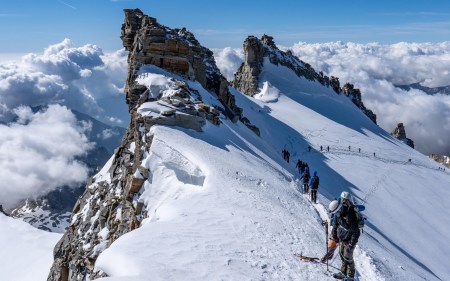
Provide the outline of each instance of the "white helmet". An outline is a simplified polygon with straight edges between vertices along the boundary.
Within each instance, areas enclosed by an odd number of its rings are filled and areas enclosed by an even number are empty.
[[[336,213],[341,207],[341,205],[338,200],[333,200],[329,205],[329,211],[332,213]]]
[[[340,196],[342,200],[343,199],[349,200],[352,198],[350,198],[351,196],[349,192],[345,191],[343,191]]]

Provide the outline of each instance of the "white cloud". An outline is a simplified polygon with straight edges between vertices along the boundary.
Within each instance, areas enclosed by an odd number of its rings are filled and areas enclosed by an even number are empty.
[[[219,68],[221,72],[226,78],[228,81],[232,81],[234,78],[234,74],[237,70],[244,60],[244,54],[242,49],[236,48],[232,48],[228,47],[223,49],[213,49],[215,59],[216,63]]]
[[[21,105],[34,106],[39,106],[51,103],[59,103],[97,118],[102,121],[109,122],[105,115],[104,109],[98,105],[98,100],[112,97],[116,97],[115,101],[124,101],[119,106],[123,107],[122,111],[126,109],[125,99],[116,99],[122,95],[127,70],[126,61],[127,53],[122,50],[112,53],[104,54],[98,46],[88,44],[81,47],[74,47],[70,39],[64,39],[62,42],[52,45],[45,49],[44,54],[28,54],[22,57],[21,63],[13,62],[0,64],[0,118],[7,121],[11,109]],[[115,107],[107,108],[109,117],[113,114]],[[113,117],[119,118],[119,115]]]
[[[76,160],[76,156],[83,156],[92,146],[84,134],[87,128],[86,124],[78,124],[74,115],[65,107],[58,105],[50,105],[46,110],[35,113],[28,107],[20,107],[14,110],[18,117],[18,122],[7,125],[0,124],[0,177],[2,184],[0,190],[0,203],[10,207],[22,199],[42,195],[58,187],[76,185],[86,180],[88,171],[85,165]]]
[[[116,136],[120,133],[113,131],[115,130],[110,129],[106,129],[102,131],[101,134],[98,134],[97,137],[102,139],[105,140],[114,136]]]

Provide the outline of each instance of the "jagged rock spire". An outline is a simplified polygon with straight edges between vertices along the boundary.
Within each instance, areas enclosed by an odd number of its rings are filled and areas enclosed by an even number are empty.
[[[413,140],[409,139],[406,135],[406,131],[404,126],[403,123],[398,123],[396,128],[391,132],[391,135],[398,139],[402,141],[409,146],[413,148],[414,148],[414,144]]]
[[[129,65],[128,76],[125,89],[127,102],[129,106],[130,112],[137,104],[137,102],[146,88],[135,84],[135,81],[137,73],[142,65],[147,64],[151,64],[164,69],[170,72],[178,74],[188,79],[197,81],[205,88],[216,94],[225,107],[227,115],[231,118],[240,118],[242,111],[236,106],[234,96],[228,91],[228,83],[218,68],[214,59],[212,51],[202,46],[197,40],[194,35],[185,28],[177,29],[179,28],[172,29],[158,23],[156,19],[143,14],[139,9],[125,9],[125,21],[122,27],[122,31],[121,36],[125,49],[129,51],[128,61]]]

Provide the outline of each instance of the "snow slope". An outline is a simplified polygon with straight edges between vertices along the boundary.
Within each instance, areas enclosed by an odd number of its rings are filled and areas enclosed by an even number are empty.
[[[153,143],[142,164],[153,172],[152,177],[146,181],[141,199],[146,203],[148,215],[140,228],[121,237],[100,255],[95,267],[111,276],[103,280],[334,280],[323,264],[301,263],[294,256],[294,252],[320,257],[324,252],[325,234],[320,222],[326,217],[325,206],[343,190],[351,191],[359,202],[365,203],[368,223],[355,252],[357,270],[361,280],[447,280],[450,275],[446,253],[450,251],[446,238],[450,237],[449,218],[445,203],[450,201],[449,174],[438,170],[438,164],[393,138],[373,123],[343,95],[338,95],[328,88],[296,76],[288,68],[272,65],[266,60],[260,78],[262,91],[257,99],[247,97],[231,88],[238,105],[244,109],[244,115],[261,130],[260,138],[241,123],[232,123],[224,118],[220,126],[206,125],[202,133],[173,127],[154,126],[149,133],[153,134]],[[317,171],[320,177],[319,204],[313,206],[297,187],[295,163],[298,158],[308,163],[312,171]],[[197,82],[186,81],[190,87],[199,91],[206,103],[213,99]],[[283,148],[290,150],[292,162],[288,163],[281,158]],[[182,78],[150,67],[156,74],[177,79]],[[331,271],[337,271],[341,261],[337,258],[331,262]],[[320,152],[320,144],[325,150]]]
[[[8,217],[0,213],[0,256],[1,260],[0,273],[0,280],[15,281],[46,280],[53,261],[53,248],[62,235],[53,233],[37,229],[20,220]]]

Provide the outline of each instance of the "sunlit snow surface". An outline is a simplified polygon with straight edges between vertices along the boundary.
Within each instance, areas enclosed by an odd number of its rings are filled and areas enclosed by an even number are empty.
[[[317,83],[300,78],[284,67],[271,65],[266,61],[260,77],[262,93],[266,85],[278,90],[277,99],[259,100],[245,96],[230,88],[245,116],[261,130],[260,138],[241,123],[232,123],[226,119],[217,127],[207,123],[202,132],[157,126],[152,128],[153,142],[142,164],[153,172],[152,179],[147,181],[141,198],[145,201],[149,215],[140,228],[121,237],[100,255],[96,263],[96,269],[106,272],[110,277],[105,280],[334,280],[323,264],[302,263],[294,257],[295,252],[317,257],[324,254],[325,234],[320,222],[326,217],[325,206],[343,190],[351,191],[359,202],[365,203],[368,222],[355,253],[356,267],[361,280],[446,280],[450,274],[447,259],[450,248],[448,244],[450,217],[445,204],[450,202],[450,175],[438,170],[438,164],[393,138],[374,124],[347,98]],[[308,163],[312,171],[317,171],[320,178],[319,205],[311,205],[307,197],[297,190],[295,164],[298,158]],[[290,150],[292,160],[289,164],[281,158],[282,149]],[[196,87],[206,101],[208,95],[197,83],[187,81],[190,87]],[[336,271],[341,265],[338,257],[331,262],[330,271]]]
[[[46,280],[53,261],[53,248],[62,235],[37,229],[27,223],[20,220],[8,217],[0,213],[0,257],[1,261],[0,270],[0,280],[13,281]]]

